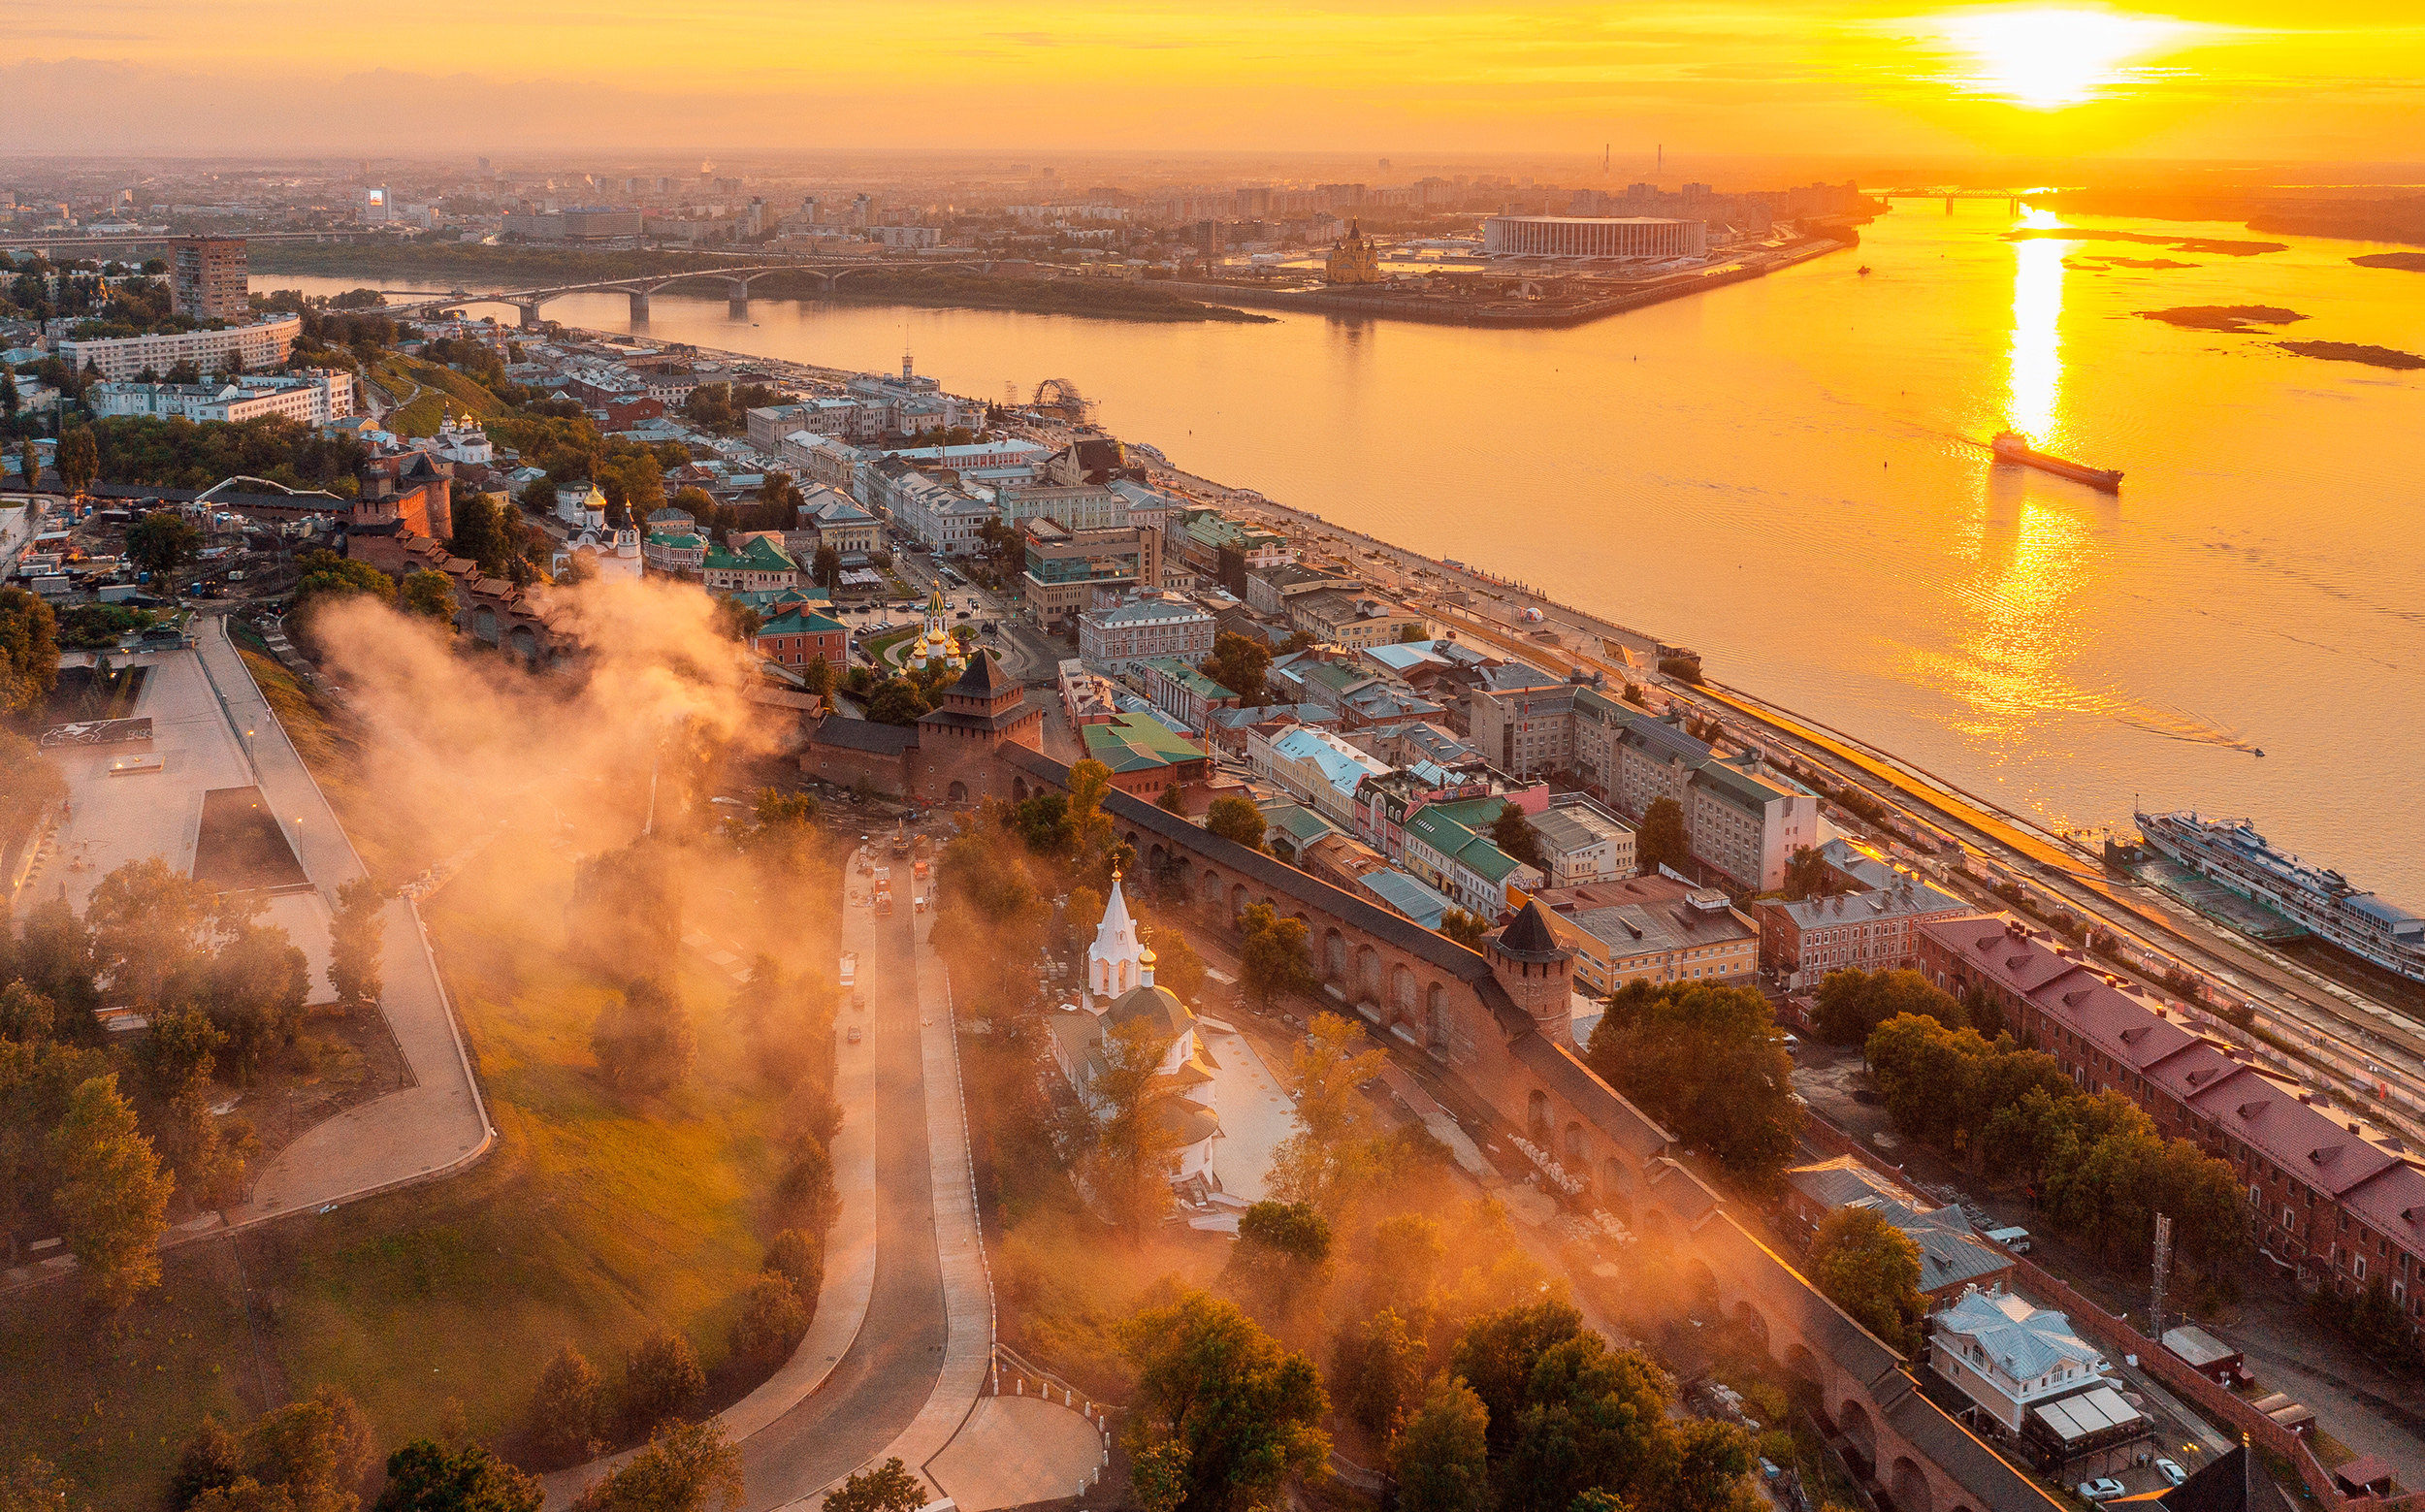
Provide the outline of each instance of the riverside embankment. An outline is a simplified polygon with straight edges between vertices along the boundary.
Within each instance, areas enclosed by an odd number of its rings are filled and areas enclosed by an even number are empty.
[[[1896,811],[1884,828],[1941,881],[1971,880],[1965,893],[2017,887],[2041,913],[2060,909],[2085,917],[2117,939],[2111,962],[2166,993],[2168,975],[2205,981],[2203,1030],[2231,1041],[2276,1071],[2319,1084],[2344,1104],[2425,1139],[2425,1032],[2395,1009],[2199,917],[2153,889],[2108,874],[2095,854],[1902,758],[1738,689],[1715,683],[1686,684],[1656,671],[1660,638],[1461,563],[1430,557],[1193,474],[1171,472],[1170,484],[1331,550],[1339,566],[1403,594],[1470,638],[1560,671],[1579,670],[1642,687],[1651,708],[1676,705],[1716,720],[1735,742],[1757,748],[1785,770],[1861,789]]]

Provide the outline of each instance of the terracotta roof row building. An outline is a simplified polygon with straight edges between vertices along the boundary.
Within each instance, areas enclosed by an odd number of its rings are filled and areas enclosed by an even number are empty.
[[[2187,1013],[2118,984],[2053,938],[2005,917],[1931,921],[1918,926],[1920,970],[1948,992],[1983,991],[2000,1007],[2021,1043],[2048,1053],[2085,1091],[2119,1091],[2147,1110],[2163,1135],[2189,1140],[2238,1172],[2257,1241],[2273,1257],[2349,1293],[2380,1282],[2416,1329],[2425,1329],[2425,1171],[2406,1142],[2251,1062],[2248,1053],[2198,1032]]]

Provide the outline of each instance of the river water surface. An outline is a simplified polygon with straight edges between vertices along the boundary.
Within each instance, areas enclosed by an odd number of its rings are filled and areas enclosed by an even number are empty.
[[[1966,201],[1957,214],[1906,207],[1865,229],[1863,245],[1758,280],[1567,331],[1510,332],[1289,315],[1272,324],[1148,325],[1008,313],[759,300],[736,321],[721,297],[654,296],[649,337],[854,369],[896,368],[904,349],[952,391],[992,399],[1062,376],[1098,402],[1101,423],[1187,468],[1401,544],[1488,568],[1703,654],[1712,675],[1861,737],[2053,827],[2129,826],[2133,803],[2253,817],[2272,839],[2414,907],[2425,900],[2425,374],[2293,355],[2273,339],[2338,340],[2425,352],[2425,274],[2353,267],[2370,244],[2292,238],[2283,251],[2242,257],[2117,241],[2008,241],[2002,209]],[[2119,498],[1988,460],[1983,440],[2007,423],[2054,452],[2128,473]],[[2310,317],[2276,331],[2221,335],[2139,318],[2138,311],[2205,304],[2280,306]],[[552,302],[548,317],[598,329],[630,330],[627,300],[606,294]],[[255,288],[409,287],[408,280],[254,274]],[[2238,227],[2085,220],[2083,226],[2249,240]],[[2129,269],[2115,257],[2191,266]]]

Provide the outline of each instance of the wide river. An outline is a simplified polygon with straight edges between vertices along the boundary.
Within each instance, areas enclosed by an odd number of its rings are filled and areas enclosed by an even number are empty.
[[[1271,324],[1144,325],[1054,316],[760,300],[736,322],[721,297],[656,296],[647,336],[817,364],[895,369],[905,348],[951,391],[990,398],[1058,376],[1078,384],[1115,434],[1158,445],[1179,466],[1431,554],[1463,559],[1703,653],[1712,675],[1863,738],[2053,828],[2130,827],[2133,803],[2254,818],[2273,840],[2414,907],[2425,893],[2425,374],[2293,355],[2273,339],[2338,340],[2425,352],[2425,274],[2352,266],[2374,244],[2292,239],[2287,250],[2245,257],[2120,241],[2008,241],[2004,207],[1965,202],[1957,214],[1910,204],[1866,229],[1863,245],[1762,279],[1562,332],[1508,332],[1291,315]],[[1989,460],[1982,442],[2008,423],[2050,450],[2128,473],[2119,498]],[[2309,317],[2273,332],[2223,335],[2137,318],[2140,311],[2204,304],[2280,306]],[[550,318],[629,331],[628,302],[609,294],[552,302]],[[254,274],[255,288],[412,287],[408,280]],[[2238,227],[2082,220],[2085,227],[2248,240]]]

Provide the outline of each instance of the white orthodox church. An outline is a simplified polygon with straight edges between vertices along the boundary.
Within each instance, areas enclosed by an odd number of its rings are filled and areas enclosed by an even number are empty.
[[[1170,1040],[1158,1072],[1178,1095],[1165,1104],[1165,1116],[1180,1140],[1169,1175],[1176,1186],[1199,1180],[1209,1187],[1217,1186],[1210,1169],[1212,1142],[1220,1134],[1213,1063],[1201,1042],[1195,1015],[1175,993],[1154,983],[1155,953],[1142,942],[1126,905],[1117,874],[1088,952],[1082,1002],[1063,1006],[1050,1020],[1054,1059],[1082,1099],[1105,1064],[1104,1046],[1110,1032],[1139,1019],[1149,1023],[1155,1036]]]

